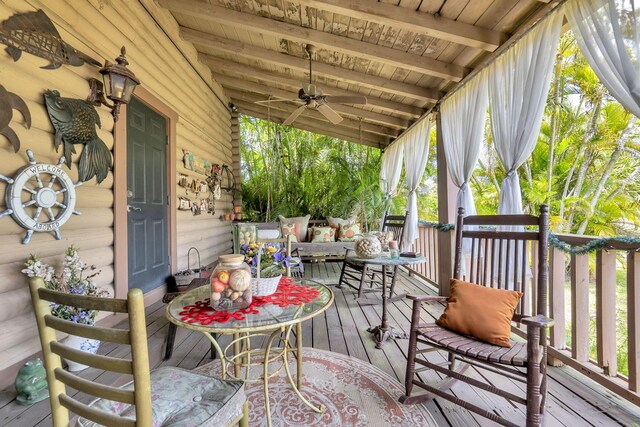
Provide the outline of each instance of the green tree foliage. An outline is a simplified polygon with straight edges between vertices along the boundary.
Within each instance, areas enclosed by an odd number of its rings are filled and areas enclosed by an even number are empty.
[[[347,216],[356,213],[361,223],[375,228],[388,205],[379,188],[379,176],[381,153],[379,149],[350,143],[323,135],[315,134],[290,127],[278,125],[248,116],[241,116],[242,197],[245,211],[250,220],[271,221],[277,219],[277,215],[294,216],[310,214],[312,218],[324,218],[328,216]]]

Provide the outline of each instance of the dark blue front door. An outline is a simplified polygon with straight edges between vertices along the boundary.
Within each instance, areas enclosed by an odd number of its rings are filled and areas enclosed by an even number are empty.
[[[129,288],[141,288],[145,293],[163,284],[169,270],[167,187],[166,157],[168,140],[166,119],[138,100],[134,98],[127,107],[127,163],[128,241],[128,262]]]

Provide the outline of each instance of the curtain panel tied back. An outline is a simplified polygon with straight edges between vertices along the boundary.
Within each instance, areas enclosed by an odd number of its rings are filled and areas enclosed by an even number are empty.
[[[564,15],[556,11],[538,25],[489,67],[489,91],[490,119],[495,148],[502,165],[508,172],[502,183],[498,210],[498,214],[522,214],[522,198],[517,170],[531,154],[537,142],[553,71],[553,66]]]

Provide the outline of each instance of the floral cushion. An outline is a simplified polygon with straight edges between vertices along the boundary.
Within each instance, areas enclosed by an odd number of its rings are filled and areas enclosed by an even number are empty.
[[[337,229],[342,225],[353,225],[357,223],[357,218],[355,215],[348,218],[344,219],[336,217],[332,217],[328,216],[327,221],[328,225]]]
[[[340,225],[338,237],[338,241],[343,242],[348,242],[355,241],[356,236],[361,233],[360,226],[357,224],[344,224]]]
[[[307,241],[308,223],[309,223],[310,215],[302,217],[286,218],[281,215],[279,217],[280,223],[281,235],[285,237],[290,234],[292,235],[292,242],[303,242]]]
[[[257,227],[254,225],[248,225],[234,224],[234,253],[238,253],[241,247],[246,244],[255,243],[257,240]]]
[[[153,417],[152,427],[222,426],[228,425],[240,415],[246,398],[242,381],[229,381],[173,367],[163,367],[151,372],[151,394]],[[130,404],[102,399],[97,399],[90,404],[93,408],[119,415],[126,418],[135,419],[135,407]],[[98,427],[97,423],[80,418],[77,425],[83,427]],[[133,382],[121,387],[127,389],[133,389]]]
[[[310,234],[310,240],[312,243],[327,242],[335,242],[335,229],[331,227],[312,227]]]

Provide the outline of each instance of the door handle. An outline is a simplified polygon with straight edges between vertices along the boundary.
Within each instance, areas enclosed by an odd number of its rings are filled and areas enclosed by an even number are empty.
[[[127,205],[127,212],[138,211],[138,212],[143,210],[141,208],[129,205]]]

